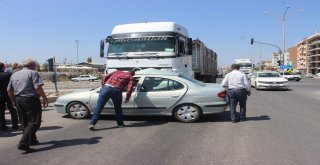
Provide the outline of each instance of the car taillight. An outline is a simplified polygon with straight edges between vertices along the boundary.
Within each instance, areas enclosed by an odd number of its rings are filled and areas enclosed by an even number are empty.
[[[223,92],[220,92],[216,95],[221,98],[225,98],[227,94],[226,91],[221,91]]]

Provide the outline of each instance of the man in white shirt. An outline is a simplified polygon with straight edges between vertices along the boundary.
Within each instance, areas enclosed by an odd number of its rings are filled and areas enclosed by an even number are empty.
[[[228,73],[225,77],[221,83],[222,87],[227,87],[227,91],[230,103],[230,113],[232,122],[235,123],[241,121],[245,121],[246,119],[246,107],[247,95],[250,96],[251,92],[250,93],[251,85],[248,83],[247,78],[243,72],[239,71],[240,67],[240,65],[236,64],[231,64],[232,72]],[[240,116],[237,115],[236,110],[236,108],[239,101],[240,109]]]

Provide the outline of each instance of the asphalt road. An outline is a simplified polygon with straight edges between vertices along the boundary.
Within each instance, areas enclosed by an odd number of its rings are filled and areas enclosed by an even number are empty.
[[[15,147],[21,137],[21,131],[15,132],[11,130],[0,133],[0,164],[28,165],[39,164],[53,165],[76,164],[147,165],[209,165],[213,164],[226,165],[294,165],[298,164],[309,165],[315,165],[320,164],[320,107],[320,79],[304,79],[300,82],[290,82],[291,90],[287,91],[257,91],[253,89],[247,105],[247,121],[238,123],[230,123],[229,118],[229,112],[208,116],[196,123],[180,123],[169,117],[125,117],[126,128],[116,128],[116,123],[113,116],[104,116],[98,123],[96,127],[97,131],[88,131],[89,120],[75,120],[68,118],[61,114],[57,114],[52,106],[47,108],[43,113],[43,119],[42,126],[37,135],[41,144],[34,147],[37,152],[24,154]]]

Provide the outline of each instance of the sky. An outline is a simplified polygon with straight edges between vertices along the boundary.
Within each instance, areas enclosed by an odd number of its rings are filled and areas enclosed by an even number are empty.
[[[236,58],[252,58],[255,64],[261,60],[271,60],[272,54],[278,50],[274,47],[261,45],[261,59],[259,44],[250,44],[251,37],[257,41],[277,45],[283,49],[283,39],[282,20],[286,7],[290,7],[287,12],[285,24],[285,37],[286,48],[292,47],[306,37],[313,35],[320,30],[320,16],[319,12],[320,1],[316,0],[0,0],[0,61],[4,63],[22,62],[24,58],[35,58],[40,64],[45,63],[47,59],[55,57],[57,63],[61,63],[65,60],[69,63],[77,63],[77,44],[74,40],[78,40],[78,62],[86,62],[88,57],[91,57],[94,63],[104,63],[105,59],[99,57],[99,42],[110,34],[115,25],[131,23],[154,22],[175,22],[185,27],[188,31],[191,38],[202,40],[206,46],[216,52],[218,56],[218,65],[231,65]],[[298,12],[301,8],[304,12]]]

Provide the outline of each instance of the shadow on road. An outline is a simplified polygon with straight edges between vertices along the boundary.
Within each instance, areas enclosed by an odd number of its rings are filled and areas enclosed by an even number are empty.
[[[124,119],[125,127],[144,127],[160,125],[168,123],[170,120],[170,118],[169,117],[161,116],[138,116],[125,116]],[[101,120],[114,120],[115,124],[116,123],[116,119],[115,121],[114,116],[104,116],[99,119]],[[102,128],[95,129],[95,131],[105,130],[119,128],[116,126],[112,127]],[[130,123],[128,122],[133,122],[132,121],[136,123]],[[143,122],[140,122],[138,121],[142,121]],[[127,124],[128,123],[130,124]]]
[[[204,116],[202,120],[199,121],[199,123],[210,122],[229,122],[231,121],[230,117],[230,113],[231,112],[227,111],[222,113],[210,115]],[[270,117],[267,115],[263,115],[259,116],[251,117],[250,116],[248,117],[247,115],[246,120],[249,121],[257,121],[266,120],[270,120]]]
[[[221,113],[208,115],[203,116],[203,118],[198,121],[199,123],[210,122],[229,122],[230,120],[230,112],[228,111],[226,111]]]
[[[40,130],[54,130],[64,128],[60,126],[46,126],[44,127],[40,127],[39,131]]]
[[[248,122],[249,121],[255,121],[266,120],[270,120],[270,117],[267,115],[261,115],[263,116],[252,117],[248,117],[246,118]]]
[[[58,148],[67,147],[71,146],[87,144],[88,145],[96,144],[100,142],[99,139],[102,139],[102,137],[91,137],[93,138],[85,139],[72,139],[56,141],[51,141],[38,144],[41,145],[46,145],[51,144],[50,146],[37,149],[34,151],[32,152],[38,152],[43,151],[50,150]]]

